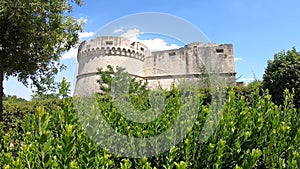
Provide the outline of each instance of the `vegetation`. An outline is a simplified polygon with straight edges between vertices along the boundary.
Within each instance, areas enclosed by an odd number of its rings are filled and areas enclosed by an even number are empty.
[[[39,0],[35,1],[21,0],[0,0],[0,23],[1,27],[0,32],[0,92],[0,121],[2,121],[2,108],[3,82],[4,78],[15,77],[26,86],[31,82],[39,90],[44,91],[45,86],[52,84],[55,75],[62,67],[58,62],[62,53],[68,50],[76,44],[78,40],[78,31],[81,31],[81,23],[77,22],[70,14],[72,7],[68,0],[59,0],[43,1]],[[81,0],[75,0],[76,4],[81,5]]]
[[[4,99],[4,110],[3,115],[4,119],[3,121],[4,127],[4,131],[7,131],[11,129],[15,129],[17,131],[22,131],[21,124],[26,116],[35,114],[37,107],[41,107],[42,106],[46,111],[50,112],[59,107],[63,104],[61,99],[67,97],[70,91],[69,86],[70,88],[70,84],[66,81],[65,77],[64,79],[63,77],[62,82],[58,83],[56,89],[57,87],[58,92],[56,93],[52,93],[44,95],[40,95],[33,97],[31,101],[27,101],[21,98],[17,98],[16,96],[6,96]],[[53,96],[54,97],[49,97],[49,96]]]
[[[294,99],[294,103],[297,108],[300,108],[300,52],[297,52],[295,47],[291,50],[286,51],[282,51],[274,55],[274,60],[272,61],[268,61],[268,64],[263,77],[263,87],[264,89],[268,89],[270,94],[272,95],[272,101],[274,101],[277,105],[282,104],[285,98],[284,98],[283,94],[285,89],[289,89],[291,92],[293,89],[295,94]]]
[[[44,104],[39,100],[34,101],[41,104],[29,105],[24,110],[13,109],[17,106],[9,103],[5,108],[7,113],[15,113],[15,116],[22,113],[26,109],[31,112],[23,114],[16,126],[0,130],[0,165],[4,168],[124,168],[142,168],[146,169],[157,168],[176,168],[180,169],[191,168],[299,168],[300,164],[300,114],[294,107],[293,100],[293,94],[285,90],[283,104],[278,106],[271,101],[271,96],[258,88],[238,88],[228,89],[227,98],[221,113],[223,117],[216,129],[206,142],[199,142],[200,135],[209,114],[212,105],[208,103],[204,104],[204,98],[209,98],[201,93],[197,96],[200,102],[197,109],[198,115],[193,127],[189,129],[186,137],[178,144],[167,151],[152,157],[136,158],[121,157],[98,145],[96,141],[98,126],[93,124],[98,123],[99,116],[104,116],[109,125],[117,132],[139,138],[148,138],[164,132],[180,114],[180,89],[174,86],[169,90],[159,89],[166,98],[166,105],[162,116],[149,123],[136,123],[122,117],[123,112],[119,112],[111,97],[112,93],[104,92],[98,95],[99,101],[97,105],[98,112],[88,112],[83,120],[74,98],[68,97],[68,84],[63,82],[60,89],[61,101],[52,103],[48,100]],[[134,105],[138,106],[141,111],[149,108],[147,97],[130,98],[132,96],[148,91],[138,87],[132,88],[129,93],[125,94]],[[114,80],[102,81],[109,82],[105,87],[115,88],[114,84],[120,78],[125,78],[120,68],[121,75]],[[108,75],[103,69],[101,75],[106,74],[107,79],[112,79],[113,74]],[[139,82],[131,79],[129,86],[133,86]],[[5,127],[9,123],[1,123],[1,128]],[[88,119],[89,125],[83,121]],[[204,93],[210,93],[205,88]],[[14,104],[22,105],[18,101]],[[34,102],[25,102],[29,104]]]
[[[42,93],[38,91],[34,91],[31,100],[43,100],[60,99],[65,97],[69,95],[70,93],[70,88],[69,90],[70,85],[69,81],[68,83],[65,77],[63,77],[61,82],[55,82],[51,88],[53,90],[43,93]],[[67,88],[66,92],[61,92],[66,88]]]
[[[292,94],[286,92],[283,106],[276,106],[270,100],[270,95],[266,94],[260,95],[258,91],[252,93],[251,99],[247,99],[243,96],[237,96],[231,91],[224,106],[222,119],[212,136],[205,143],[199,143],[199,136],[209,111],[209,106],[201,105],[198,110],[199,114],[197,120],[185,139],[165,153],[152,157],[147,157],[138,159],[122,157],[110,153],[107,149],[101,148],[87,134],[88,128],[80,123],[71,98],[64,98],[60,106],[47,110],[42,107],[37,107],[35,113],[27,116],[21,123],[21,130],[11,129],[7,132],[0,131],[0,165],[4,168],[296,168],[300,166],[300,124],[299,119],[300,115],[293,106]],[[104,110],[103,114],[115,130],[122,133],[138,137],[147,137],[158,134],[164,131],[174,119],[180,105],[171,103],[179,99],[176,88],[166,93],[173,96],[168,98],[168,102],[165,112],[165,116],[157,119],[156,123],[144,124],[135,124],[121,117],[110,101],[99,103],[99,109]],[[91,114],[92,119],[96,119],[98,115]]]
[[[12,102],[12,103],[15,102],[26,102],[27,100],[23,98],[20,98],[15,95],[5,95],[4,93],[3,100],[3,101]]]
[[[100,94],[99,92],[101,102],[104,102],[112,99],[112,96],[116,97],[120,97],[121,94],[125,93],[129,94],[129,98],[134,107],[140,110],[146,110],[150,107],[148,98],[149,90],[146,88],[148,83],[143,80],[138,80],[128,75],[124,68],[119,67],[113,68],[112,66],[108,65],[106,69],[99,68],[98,71],[99,78],[97,81],[98,85],[99,83],[100,90]],[[118,91],[122,91],[121,93]],[[114,91],[114,93],[111,92]]]
[[[23,102],[18,102],[4,101],[3,106],[4,104],[3,119],[2,124],[4,124],[4,131],[7,131],[11,129],[16,129],[17,131],[21,131],[21,124],[26,116],[33,114],[35,114],[37,107],[43,106],[45,110],[50,112],[55,109],[62,104],[62,101],[58,99],[45,99],[43,100],[39,100]]]

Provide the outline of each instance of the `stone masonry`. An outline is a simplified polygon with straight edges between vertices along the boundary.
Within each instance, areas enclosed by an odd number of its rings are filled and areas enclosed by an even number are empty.
[[[199,42],[190,43],[178,49],[151,52],[146,45],[139,42],[135,42],[131,43],[128,39],[122,37],[106,36],[101,36],[89,41],[82,42],[78,50],[78,54],[77,59],[79,64],[74,95],[84,96],[89,95],[99,91],[99,86],[96,81],[100,78],[97,74],[97,68],[106,68],[108,64],[115,68],[117,66],[125,68],[128,73],[133,76],[147,80],[149,84],[149,88],[155,88],[159,84],[164,88],[168,88],[173,81],[176,85],[176,79],[194,79],[201,83],[205,77],[208,77],[212,74],[216,74],[223,79],[226,84],[231,85],[235,84],[235,73],[233,49],[232,44],[206,44]]]

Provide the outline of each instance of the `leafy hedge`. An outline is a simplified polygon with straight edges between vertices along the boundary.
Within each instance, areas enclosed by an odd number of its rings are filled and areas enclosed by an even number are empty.
[[[199,135],[207,118],[209,111],[210,105],[201,105],[199,108],[199,116],[193,127],[185,139],[177,145],[166,152],[155,157],[141,158],[127,158],[112,154],[107,150],[101,148],[88,137],[85,130],[88,129],[83,127],[76,117],[76,112],[71,98],[64,99],[61,105],[50,110],[42,107],[37,107],[35,113],[28,116],[22,122],[22,132],[13,129],[5,133],[0,129],[0,165],[4,168],[124,168],[143,168],[147,169],[154,168],[248,168],[300,168],[300,124],[299,120],[300,116],[299,112],[294,108],[292,95],[286,92],[285,96],[285,100],[282,106],[276,106],[270,100],[270,95],[266,94],[259,94],[259,91],[252,92],[248,98],[244,96],[237,95],[232,91],[230,91],[222,112],[223,117],[213,134],[205,143],[199,143]],[[99,109],[102,110],[109,123],[115,125],[116,129],[128,134],[138,134],[133,132],[132,127],[137,129],[133,131],[144,131],[147,133],[157,134],[162,131],[156,130],[155,125],[147,127],[128,122],[126,119],[117,117],[118,113],[110,100],[99,103]],[[170,116],[161,119],[172,121],[172,113],[176,114],[180,105],[174,104],[168,104],[167,110]],[[178,95],[175,94],[168,98],[170,103],[178,99]],[[139,135],[140,138],[148,135]],[[96,120],[97,116],[92,116]],[[169,126],[161,126],[162,128]]]
[[[42,106],[44,107],[46,111],[51,112],[57,106],[61,106],[62,102],[62,100],[56,99],[47,99],[45,100],[28,101],[20,102],[4,101],[3,106],[4,107],[3,118],[4,131],[9,131],[7,130],[17,128],[17,130],[21,130],[20,125],[25,116],[32,114],[35,114],[36,110],[37,107]]]
[[[43,106],[47,112],[52,112],[53,109],[56,109],[57,106],[61,106],[62,102],[62,100],[57,98],[54,98],[50,99],[43,99],[28,101],[16,101],[16,99],[11,99],[4,101],[4,110],[3,114],[4,124],[3,122],[4,127],[4,131],[8,131],[9,129],[16,128],[17,126],[18,130],[21,130],[20,125],[25,116],[35,113],[38,106]],[[236,96],[244,96],[247,98],[251,97],[251,93],[255,91],[258,87],[260,91],[260,94],[262,94],[259,84],[254,86],[250,85],[251,86],[232,87],[228,87],[227,89],[227,93],[231,90],[235,91]],[[199,88],[198,90],[199,92],[202,96],[202,100],[204,105],[208,105],[211,104],[212,95],[211,94],[211,90],[208,88]],[[138,102],[138,103],[135,108],[142,109],[140,105],[145,105],[147,101],[145,101],[145,94],[143,92],[139,92],[143,94],[141,95],[131,95],[131,100],[132,98],[133,102]],[[144,87],[140,84],[136,84],[139,85],[142,87]],[[138,87],[132,86],[136,89]],[[170,96],[173,93],[169,93]],[[140,90],[145,91],[145,90],[140,89]],[[146,93],[147,95],[147,90]],[[146,109],[148,108],[147,106]]]
[[[300,51],[297,51],[295,47],[290,50],[284,50],[274,55],[274,60],[268,60],[266,68],[263,77],[263,88],[269,90],[269,92],[272,96],[271,100],[276,104],[282,104],[284,100],[283,95],[285,89],[289,89],[290,91],[294,90],[295,95],[294,100],[295,107],[300,108]]]

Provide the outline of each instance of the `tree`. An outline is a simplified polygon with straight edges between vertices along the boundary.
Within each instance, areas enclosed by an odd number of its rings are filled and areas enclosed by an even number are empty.
[[[51,90],[49,91],[44,91],[44,93],[39,91],[33,91],[32,99],[30,100],[38,100],[55,99],[62,99],[68,97],[70,93],[70,82],[67,82],[67,79],[64,77],[63,77],[61,82],[56,82],[51,86]]]
[[[144,94],[148,91],[147,86],[148,82],[141,79],[139,80],[129,75],[125,68],[119,67],[118,66],[114,69],[111,65],[108,65],[106,69],[100,68],[97,69],[97,75],[99,75],[99,79],[97,81],[98,85],[99,83],[100,91],[99,95],[103,95],[107,94],[111,95],[112,93],[110,92],[114,91],[115,93],[119,92],[114,90],[116,90],[120,89],[120,90],[125,87],[129,87],[128,89],[128,93],[131,94],[140,95]]]
[[[280,104],[283,102],[284,98],[283,99],[285,89],[289,89],[290,91],[294,90],[294,102],[295,106],[299,108],[300,106],[300,53],[296,51],[296,47],[291,50],[286,51],[282,51],[274,55],[274,60],[272,61],[268,61],[268,63],[267,67],[263,76],[263,87],[264,89],[268,89],[270,94],[272,95],[272,99],[276,104]]]
[[[4,93],[3,97],[3,101],[14,102],[12,103],[19,102],[26,102],[27,100],[23,98],[18,97],[15,95],[5,95]]]
[[[148,99],[149,89],[147,89],[147,81],[146,81],[142,79],[137,79],[133,77],[126,72],[125,68],[120,67],[116,67],[115,69],[110,65],[108,65],[106,69],[100,68],[98,68],[97,73],[98,76],[99,74],[99,79],[97,80],[97,84],[98,82],[100,88],[100,92],[98,93],[100,97],[100,101],[103,102],[110,101],[113,97],[116,98],[120,98],[123,96],[129,97],[128,98],[135,108],[136,108],[143,111],[148,109],[149,107],[149,101]]]
[[[15,77],[26,86],[30,85],[41,89],[54,80],[54,76],[58,73],[61,67],[59,61],[61,54],[77,44],[79,38],[77,33],[82,30],[82,24],[76,20],[71,16],[72,7],[72,3],[79,5],[83,4],[81,0],[75,0],[70,2],[67,0],[1,0],[0,3],[0,59],[0,100],[1,104],[0,109],[0,121],[2,121],[2,117],[3,107],[2,103],[3,89],[3,82],[4,78]]]

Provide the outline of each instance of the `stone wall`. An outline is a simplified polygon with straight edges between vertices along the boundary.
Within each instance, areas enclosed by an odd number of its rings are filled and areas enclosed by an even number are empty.
[[[235,74],[233,50],[233,46],[230,44],[205,44],[198,42],[192,43],[178,49],[152,52],[143,44],[139,42],[135,42],[131,43],[128,39],[122,37],[102,36],[103,37],[98,37],[88,42],[86,41],[81,44],[78,50],[78,55],[77,57],[79,65],[77,78],[74,95],[89,95],[98,91],[99,88],[96,82],[99,77],[96,75],[98,67],[105,68],[109,65],[115,67],[119,66],[125,68],[129,74],[144,78],[149,82],[149,87],[154,88],[160,83],[164,88],[168,88],[172,82],[175,82],[181,79],[196,80],[199,84],[203,83],[204,78],[208,73],[217,74],[224,79],[227,84],[231,84],[235,83]]]
[[[140,43],[135,43],[131,44],[129,40],[125,38],[119,37],[107,36],[102,37],[98,37],[88,42],[82,42],[78,50],[78,54],[77,59],[79,64],[78,68],[78,72],[74,94],[77,95],[89,95],[98,91],[99,91],[99,87],[96,82],[99,77],[96,75],[97,71],[97,68],[105,68],[109,65],[113,66],[114,68],[118,66],[126,69],[129,74],[140,75],[141,77],[144,73],[140,71],[143,69],[143,62],[145,58],[145,55],[149,55],[150,52],[146,46]]]
[[[219,74],[224,80],[228,84],[233,84],[235,81],[235,72],[233,50],[233,46],[230,44],[224,44],[220,45],[216,44],[204,44],[199,42],[195,42],[178,49],[162,51],[152,52],[151,56],[145,58],[144,63],[144,76],[149,82],[149,87],[153,87],[158,85],[158,81],[164,88],[168,88],[175,77],[177,80],[186,78],[189,79],[197,79],[199,84],[203,84],[203,75],[207,74],[207,72],[215,74]]]
[[[203,73],[202,71],[203,67],[207,72],[209,70],[220,73],[231,73],[235,72],[234,64],[233,47],[231,44],[222,44],[224,45],[211,44],[193,43],[179,49],[162,51],[152,52],[151,56],[145,58],[144,62],[145,76],[149,76],[165,74],[194,74]],[[219,69],[212,69],[219,67]]]

